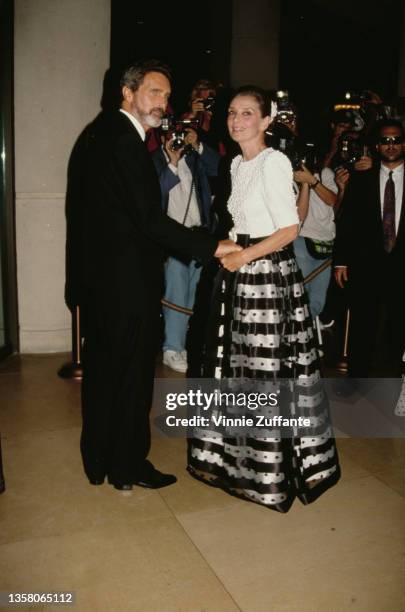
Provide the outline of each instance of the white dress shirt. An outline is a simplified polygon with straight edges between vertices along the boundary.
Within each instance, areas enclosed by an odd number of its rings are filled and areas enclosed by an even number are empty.
[[[128,117],[131,122],[136,129],[140,136],[143,141],[145,141],[145,137],[146,137],[145,131],[141,124],[133,115],[121,108],[120,107],[120,112],[121,112]]]
[[[404,168],[404,164],[403,162],[394,169],[392,176],[395,187],[395,228],[397,234],[399,224],[402,206],[403,194]],[[381,211],[381,215],[383,218],[384,195],[386,184],[389,177],[390,169],[381,162],[380,173],[380,193]]]
[[[172,172],[177,175],[180,181],[169,192],[169,198],[167,214],[171,218],[182,224],[184,219],[185,214],[191,191],[192,190],[189,209],[184,224],[187,227],[201,226],[201,217],[196,194],[195,184],[192,183],[192,174],[186,162],[186,157],[182,156],[179,161],[177,167],[170,163],[168,165]],[[162,146],[163,152],[167,162],[170,161],[166,152]]]

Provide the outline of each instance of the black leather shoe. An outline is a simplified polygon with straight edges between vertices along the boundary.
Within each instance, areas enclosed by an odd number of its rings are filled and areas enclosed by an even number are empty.
[[[130,491],[133,489],[133,485],[132,484],[118,483],[109,483],[111,484],[118,490],[126,491]]]
[[[115,481],[111,480],[108,476],[108,483],[115,487],[117,490],[128,491],[132,490],[133,486],[133,484],[131,483],[124,483],[117,481]]]
[[[169,474],[165,474],[156,469],[149,461],[145,461],[144,467],[141,475],[138,479],[134,481],[134,484],[145,488],[156,489],[165,487],[174,484],[177,480],[176,476]]]
[[[102,485],[104,483],[104,479],[89,479],[90,484],[93,485]]]

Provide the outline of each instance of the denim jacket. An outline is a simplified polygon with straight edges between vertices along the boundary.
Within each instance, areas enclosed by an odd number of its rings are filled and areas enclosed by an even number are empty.
[[[211,206],[211,190],[208,177],[217,176],[217,173],[220,155],[214,150],[204,143],[202,153],[193,152],[186,155],[186,161],[195,182],[197,201],[200,213],[202,227],[212,231],[213,229],[213,223],[210,212]],[[164,152],[162,147],[153,153],[152,158],[158,174],[162,196],[162,209],[166,214],[168,209],[169,195],[170,190],[181,181],[179,177],[173,172],[169,166]]]

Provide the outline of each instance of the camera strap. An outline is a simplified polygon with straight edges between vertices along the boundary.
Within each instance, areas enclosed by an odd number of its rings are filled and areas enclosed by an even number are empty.
[[[191,199],[193,194],[193,192],[195,189],[195,181],[197,168],[198,158],[198,153],[195,151],[193,151],[194,163],[192,174],[192,180],[186,208],[182,223],[184,226],[188,215],[191,203]],[[198,199],[197,193],[196,195],[197,199]]]

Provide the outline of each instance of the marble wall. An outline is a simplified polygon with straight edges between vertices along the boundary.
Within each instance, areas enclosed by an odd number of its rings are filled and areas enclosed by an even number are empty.
[[[110,30],[110,0],[15,0],[14,64],[15,100],[15,168],[17,273],[20,329],[20,349],[22,353],[64,351],[70,348],[70,314],[64,303],[65,199],[67,164],[72,147],[81,130],[99,112],[104,72],[109,64]]]

